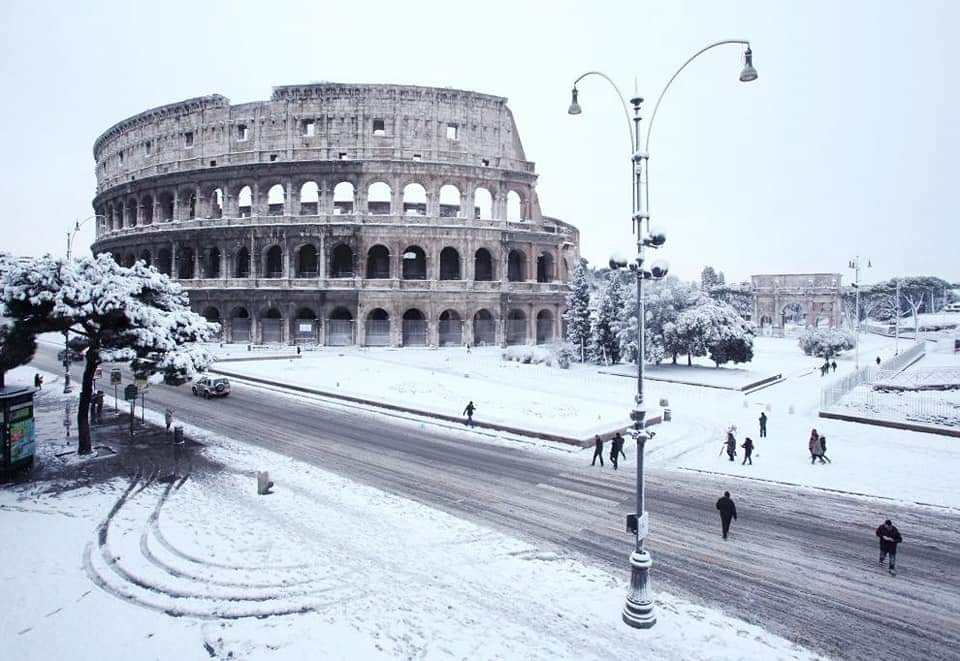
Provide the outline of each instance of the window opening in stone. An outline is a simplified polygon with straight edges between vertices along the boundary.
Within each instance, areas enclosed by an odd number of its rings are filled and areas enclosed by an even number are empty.
[[[390,257],[388,249],[382,245],[377,245],[369,248],[367,259],[366,278],[371,279],[388,279],[390,276]]]
[[[489,159],[481,159],[482,166],[484,167],[488,167],[490,164],[490,163]]]
[[[302,123],[302,135],[305,137],[312,137],[315,135],[315,131],[316,127],[315,120],[304,120]]]
[[[520,195],[515,191],[510,191],[507,196],[507,221],[519,221],[523,220]]]
[[[406,249],[402,255],[402,277],[406,280],[426,280],[426,255],[422,248],[415,246],[411,246]]]
[[[347,152],[339,152],[339,160],[348,160],[348,157]]]
[[[284,187],[280,184],[275,184],[268,190],[268,214],[272,216],[278,216],[283,215],[285,206],[285,194]]]
[[[368,213],[372,215],[389,215],[391,212],[391,190],[389,185],[384,182],[375,182],[369,186],[367,195],[368,201]]]
[[[446,129],[446,135],[447,139],[452,140],[458,140],[458,125],[453,123],[448,123]]]
[[[492,195],[488,189],[480,187],[474,191],[474,218],[479,219],[492,219]]]
[[[373,136],[385,136],[385,123],[383,119],[373,119]]]
[[[269,278],[279,278],[283,277],[283,253],[280,246],[274,245],[267,251],[265,261],[266,271],[265,275]]]
[[[152,152],[152,142],[148,140],[144,143],[145,153],[146,156],[150,156]]]
[[[237,127],[237,137],[238,141],[246,141],[249,135],[249,131],[248,127],[244,124],[238,124]]]
[[[191,131],[189,131],[184,133],[184,143],[187,148],[193,147],[194,143],[194,133]]]
[[[416,162],[420,162],[422,161],[422,157],[421,154],[414,154],[412,158],[413,161]]]
[[[334,215],[352,214],[354,209],[355,188],[351,182],[339,182],[334,189]]]
[[[405,186],[403,192],[403,211],[404,215],[408,215],[423,216],[427,215],[426,192],[425,188],[419,183],[410,183]]]
[[[460,216],[461,206],[460,190],[452,184],[447,184],[441,187],[439,195],[439,213],[440,217],[455,218]]]
[[[494,278],[493,261],[490,252],[484,248],[480,248],[475,252],[474,281],[492,281]]]
[[[330,271],[331,269],[330,277],[335,278],[350,278],[354,277],[353,266],[353,253],[351,247],[345,244],[340,244],[333,249]]]
[[[439,280],[461,280],[460,255],[453,247],[446,247],[441,251],[440,258],[440,267]]]
[[[269,158],[270,162],[274,162],[277,160],[278,156],[277,154],[271,154]]]
[[[250,186],[244,186],[240,191],[238,195],[238,209],[240,217],[250,217],[252,212],[252,191]]]
[[[300,193],[300,215],[317,215],[319,203],[319,185],[314,181],[307,181],[301,186]]]

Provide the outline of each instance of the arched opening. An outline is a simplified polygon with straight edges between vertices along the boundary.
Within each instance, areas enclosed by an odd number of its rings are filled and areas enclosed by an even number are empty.
[[[459,253],[453,247],[446,247],[441,251],[440,258],[440,269],[439,280],[461,280],[461,269]]]
[[[527,323],[525,313],[519,309],[512,309],[508,312],[506,335],[507,333],[506,342],[509,345],[525,344],[527,336]]]
[[[455,310],[449,309],[442,312],[439,318],[438,337],[438,342],[440,347],[451,346],[460,346],[463,342],[463,321]]]
[[[552,256],[550,253],[544,252],[537,259],[537,282],[542,283],[552,282],[554,279],[554,261]]]
[[[285,200],[286,196],[284,188],[281,184],[275,184],[268,189],[268,215],[275,216],[285,215]]]
[[[354,277],[354,262],[353,253],[351,247],[346,244],[339,244],[333,250],[331,255],[330,278],[350,278]]]
[[[239,248],[236,258],[234,277],[241,278],[246,278],[250,276],[251,263],[250,252],[246,246]]]
[[[426,190],[420,183],[410,183],[405,186],[403,190],[403,215],[410,215],[425,216],[427,212]]]
[[[261,331],[261,344],[279,344],[283,343],[283,321],[281,312],[276,307],[270,307],[263,315],[260,321]]]
[[[151,266],[152,262],[152,258],[150,250],[143,250],[140,255],[139,259],[143,262],[145,266]]]
[[[158,253],[157,264],[157,268],[159,272],[170,277],[172,274],[172,259],[170,250],[165,248],[161,248]]]
[[[152,196],[148,195],[142,198],[140,205],[141,211],[142,224],[149,225],[153,223],[154,205]]]
[[[474,276],[474,281],[491,281],[495,279],[495,275],[493,265],[493,260],[490,252],[484,248],[480,248],[475,253]]]
[[[185,209],[186,219],[189,220],[195,219],[197,215],[197,197],[196,192],[191,190],[192,191],[185,191],[180,195],[185,204]]]
[[[784,330],[795,330],[806,326],[807,314],[803,306],[799,303],[788,303],[783,308],[781,314],[782,321],[781,325]]]
[[[207,253],[205,278],[219,278],[221,275],[221,265],[222,255],[220,249],[215,246],[209,249]]]
[[[418,246],[410,246],[402,253],[402,278],[405,280],[425,280],[427,271],[426,264],[426,255],[422,248]]]
[[[238,343],[250,343],[252,340],[252,320],[248,311],[245,307],[237,307],[232,311],[230,320],[231,332],[231,341]]]
[[[283,253],[282,248],[278,245],[273,245],[267,251],[265,255],[265,264],[264,277],[269,278],[279,278],[283,277]]]
[[[522,208],[520,195],[515,191],[509,191],[507,197],[507,206],[506,210],[507,214],[506,220],[515,222],[523,220]]]
[[[508,256],[508,280],[511,282],[521,282],[526,281],[526,257],[525,253],[519,250],[511,250]]]
[[[319,341],[319,335],[320,325],[314,310],[308,307],[301,307],[296,314],[294,331],[294,340],[296,344],[317,344]]]
[[[311,244],[307,244],[299,248],[297,255],[297,268],[296,273],[298,278],[312,278],[318,276],[318,256],[316,248]]]
[[[554,317],[550,310],[544,309],[537,314],[536,321],[536,344],[547,344],[553,342],[554,332]]]
[[[496,342],[496,321],[490,311],[483,309],[475,314],[473,320],[473,329],[474,345],[481,346],[494,345]]]
[[[355,190],[354,185],[350,182],[340,182],[334,187],[333,196],[334,207],[333,211],[335,215],[346,214],[351,214],[354,212],[355,198]]]
[[[239,217],[250,217],[252,214],[252,208],[253,196],[251,186],[243,186],[240,190],[237,197]]]
[[[218,324],[218,329],[215,338],[218,342],[222,339],[223,333],[223,329],[221,317],[219,310],[213,306],[207,306],[203,311],[202,316],[209,322]]]
[[[453,218],[460,217],[461,213],[461,195],[459,189],[455,186],[451,184],[446,184],[441,187],[439,193],[439,213],[440,217]]]
[[[195,276],[195,254],[193,249],[189,247],[185,247],[180,249],[177,254],[178,262],[178,279],[193,279]]]
[[[369,215],[389,215],[391,212],[391,189],[389,185],[384,182],[375,182],[368,187],[367,196],[367,207]]]
[[[326,344],[333,346],[346,346],[354,343],[353,334],[353,316],[347,308],[343,307],[338,307],[332,311],[327,322],[327,337]]]
[[[224,202],[222,189],[217,188],[212,191],[210,198],[210,207],[211,211],[210,216],[213,218],[221,218],[223,215],[223,206]]]
[[[366,278],[371,279],[386,279],[390,278],[390,258],[389,251],[384,245],[377,245],[372,247],[368,250],[366,270]]]
[[[390,321],[389,314],[381,308],[376,308],[368,314],[365,324],[365,344],[368,346],[390,346]]]
[[[492,209],[493,207],[492,196],[489,190],[482,187],[477,187],[474,192],[474,219],[492,219]]]
[[[319,210],[319,185],[314,181],[307,181],[301,186],[300,193],[300,215],[317,215]]]
[[[127,220],[126,225],[129,227],[133,227],[137,225],[137,212],[138,204],[136,199],[130,199],[126,204],[126,214]]]
[[[426,346],[427,340],[427,322],[422,312],[415,308],[411,308],[404,313],[402,323],[402,346]]]
[[[173,193],[165,192],[160,194],[159,198],[160,210],[160,218],[162,222],[172,222],[174,215],[174,210],[175,206]]]
[[[133,267],[136,261],[136,256],[132,253],[127,253],[124,257],[123,265],[127,268]]]

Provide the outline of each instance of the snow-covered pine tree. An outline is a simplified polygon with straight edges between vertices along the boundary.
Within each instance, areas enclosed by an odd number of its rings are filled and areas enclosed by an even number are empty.
[[[575,269],[569,285],[570,291],[567,297],[567,308],[563,318],[567,323],[566,341],[575,347],[582,363],[586,360],[591,337],[590,289],[586,274],[586,262],[582,259]]]
[[[606,364],[615,364],[620,362],[620,343],[616,332],[620,329],[623,307],[623,292],[617,274],[613,273],[606,288],[601,292],[599,302],[592,320],[591,333],[591,358],[594,362]]]

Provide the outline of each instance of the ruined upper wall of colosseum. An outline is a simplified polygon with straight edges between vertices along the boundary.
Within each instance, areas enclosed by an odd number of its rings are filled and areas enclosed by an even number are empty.
[[[527,160],[506,98],[453,89],[412,86],[319,83],[275,87],[271,100],[232,105],[226,97],[215,94],[158,107],[117,123],[95,141],[94,153],[99,192],[125,182],[168,172],[228,165],[281,161],[398,159],[449,162],[534,172],[534,165]]]

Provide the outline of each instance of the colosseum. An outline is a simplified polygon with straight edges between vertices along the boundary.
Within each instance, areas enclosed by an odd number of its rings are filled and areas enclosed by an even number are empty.
[[[453,89],[410,86],[319,83],[275,87],[270,100],[233,105],[222,95],[205,96],[154,108],[117,123],[95,141],[97,233],[93,253],[108,252],[126,266],[140,258],[179,281],[189,293],[192,309],[221,324],[224,342],[388,346],[436,346],[550,343],[560,335],[567,280],[579,257],[579,234],[574,226],[540,214],[534,163],[527,159],[506,98]]]

